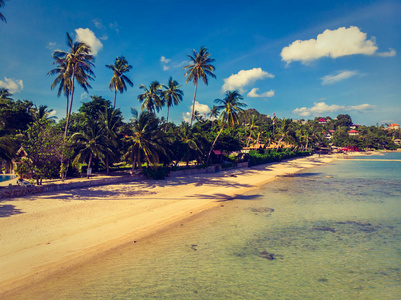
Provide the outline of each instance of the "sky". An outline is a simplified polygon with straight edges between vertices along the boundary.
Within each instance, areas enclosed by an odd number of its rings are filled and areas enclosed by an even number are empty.
[[[280,118],[303,119],[350,114],[355,124],[371,125],[401,122],[401,1],[338,0],[292,1],[255,0],[251,1],[227,0],[197,1],[177,0],[135,1],[72,0],[68,2],[36,0],[6,0],[6,6],[0,8],[8,23],[0,22],[0,87],[8,88],[14,99],[28,99],[37,105],[47,105],[59,119],[65,117],[65,96],[57,97],[57,91],[49,89],[55,77],[45,75],[53,68],[52,52],[58,49],[67,51],[66,32],[75,39],[89,44],[96,59],[94,71],[96,76],[88,95],[79,87],[75,90],[73,112],[84,102],[90,101],[90,96],[97,95],[113,101],[115,95],[108,87],[113,73],[104,65],[113,64],[117,56],[125,56],[132,68],[127,75],[135,85],[122,94],[118,94],[116,107],[120,108],[126,121],[131,118],[131,108],[142,109],[137,96],[142,93],[141,84],[148,86],[155,80],[166,85],[170,76],[181,84],[184,95],[183,102],[170,109],[170,120],[178,124],[189,118],[194,94],[193,82],[186,83],[183,68],[189,62],[188,55],[203,46],[207,48],[214,61],[216,79],[209,78],[209,84],[199,83],[196,98],[196,110],[206,115],[217,98],[223,99],[226,91],[239,91],[248,107],[267,115],[275,115]],[[167,109],[163,108],[158,115],[166,117]]]

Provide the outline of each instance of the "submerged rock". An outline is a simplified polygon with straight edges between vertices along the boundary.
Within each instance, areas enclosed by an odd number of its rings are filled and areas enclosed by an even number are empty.
[[[324,227],[318,226],[320,227],[316,227],[313,229],[317,230],[331,232],[335,233],[337,231],[333,228],[329,227]]]
[[[259,253],[259,257],[270,260],[275,260],[275,254],[266,252],[267,251],[263,251]]]
[[[267,207],[258,207],[254,208],[250,208],[248,209],[255,213],[267,213],[272,214],[270,213],[274,212],[274,209]]]

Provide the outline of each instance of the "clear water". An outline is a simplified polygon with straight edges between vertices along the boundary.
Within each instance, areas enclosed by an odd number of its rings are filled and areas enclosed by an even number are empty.
[[[16,177],[13,175],[0,175],[0,182],[7,181],[14,178]]]
[[[20,294],[20,299],[401,299],[401,162],[352,161],[348,160],[307,170],[298,176],[283,178],[248,196],[232,201],[222,202],[220,207],[203,214],[147,241],[128,245],[96,261],[59,276]],[[401,154],[386,155],[386,159],[401,159]]]

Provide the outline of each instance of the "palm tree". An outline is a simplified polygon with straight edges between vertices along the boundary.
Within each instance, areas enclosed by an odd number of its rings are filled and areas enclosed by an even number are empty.
[[[81,161],[86,161],[88,158],[88,169],[91,168],[91,165],[93,158],[97,158],[104,164],[104,153],[112,154],[112,150],[104,143],[105,135],[105,129],[100,126],[99,122],[89,118],[86,121],[86,128],[85,132],[79,133],[74,133],[71,138],[71,141],[76,143],[79,148],[78,153],[73,162],[73,166],[74,165]],[[89,179],[89,172],[88,177]]]
[[[187,167],[189,165],[189,161],[191,157],[200,156],[202,152],[198,144],[199,142],[194,132],[194,128],[189,125],[188,123],[183,121],[178,129],[180,129],[176,132],[177,136],[176,140],[180,143],[179,154],[177,157],[185,159]],[[178,164],[178,158],[177,161]]]
[[[3,14],[0,13],[0,20],[4,21],[3,22],[7,23],[6,19]],[[5,5],[5,0],[0,0],[0,8],[4,7]]]
[[[246,107],[246,103],[240,102],[244,98],[236,91],[227,91],[224,99],[216,99],[214,103],[219,104],[217,108],[222,111],[220,115],[220,120],[222,124],[221,128],[213,143],[208,155],[206,163],[208,163],[212,152],[216,142],[223,130],[226,124],[229,127],[233,127],[239,123],[239,114],[243,112],[243,107]]]
[[[208,80],[207,76],[211,76],[213,79],[217,77],[213,74],[215,67],[210,63],[214,62],[214,58],[210,58],[210,54],[205,47],[201,47],[198,54],[194,48],[192,55],[187,55],[191,61],[191,63],[183,68],[187,72],[183,75],[187,77],[186,82],[193,81],[194,85],[195,85],[195,89],[192,108],[191,121],[190,125],[191,125],[194,117],[195,103],[198,81],[201,78],[205,84],[208,85]]]
[[[0,88],[0,100],[12,100],[11,96],[13,95],[9,92],[9,90],[5,88],[4,88]]]
[[[50,122],[48,123],[54,123],[56,118],[58,117],[50,115],[55,111],[52,109],[47,109],[49,108],[45,105],[41,105],[38,107],[37,108],[35,104],[35,107],[31,109],[31,115],[34,122],[36,122],[40,120],[46,120]]]
[[[208,115],[209,115],[209,116],[212,120],[211,128],[213,128],[213,123],[215,118],[216,119],[219,113],[219,111],[218,107],[214,105],[210,111]]]
[[[54,51],[53,55],[54,63],[59,67],[47,73],[51,75],[56,74],[60,75],[56,79],[59,84],[63,83],[63,86],[70,96],[70,100],[64,137],[66,137],[70,117],[72,108],[75,85],[75,81],[87,92],[90,87],[88,80],[94,80],[94,74],[92,70],[95,58],[91,53],[90,46],[82,42],[74,42],[67,32],[67,45],[69,49],[69,52],[58,50]]]
[[[52,63],[55,64],[59,64],[56,68],[48,72],[47,75],[57,75],[56,79],[53,82],[51,86],[51,90],[53,90],[58,85],[59,87],[57,95],[59,98],[62,93],[66,98],[66,118],[68,117],[69,111],[69,100],[71,88],[71,77],[69,77],[66,71],[66,61],[58,60],[59,61]]]
[[[171,76],[168,81],[168,85],[163,85],[164,90],[163,92],[163,96],[164,102],[167,106],[167,112],[166,123],[165,132],[167,129],[168,119],[169,115],[169,111],[170,107],[174,105],[178,105],[182,100],[184,95],[182,90],[178,89],[182,86],[180,85],[179,85],[177,81],[173,80]]]
[[[126,155],[131,157],[132,161],[132,171],[135,170],[136,163],[138,163],[139,168],[142,168],[142,163],[146,161],[150,165],[156,166],[159,161],[159,153],[167,154],[163,146],[165,137],[164,132],[160,131],[158,127],[159,122],[153,113],[147,110],[141,112],[141,114],[133,113],[135,117],[132,124],[133,128],[133,134],[125,137],[129,145],[128,151]]]
[[[110,148],[117,149],[118,147],[118,131],[122,124],[122,117],[120,111],[113,108],[109,109],[106,104],[104,113],[100,111],[99,119],[101,125],[105,131],[106,139],[108,144]],[[108,175],[109,173],[109,153],[106,153],[106,169]]]
[[[143,84],[139,86],[139,88],[144,90],[144,93],[138,96],[138,101],[143,103],[142,104],[142,111],[147,110],[152,113],[155,113],[155,111],[159,112],[159,111],[164,104],[163,98],[162,95],[162,89],[161,91],[162,86],[158,81],[154,81],[150,84],[149,89],[144,85]]]
[[[122,57],[117,57],[114,64],[112,65],[107,65],[105,66],[113,71],[113,76],[110,82],[109,86],[110,90],[115,91],[114,100],[114,109],[116,104],[116,100],[117,90],[121,93],[122,93],[127,90],[126,82],[127,83],[128,83],[132,88],[133,84],[131,81],[124,73],[128,73],[131,68],[132,70],[132,66],[128,64],[128,62],[123,55]]]

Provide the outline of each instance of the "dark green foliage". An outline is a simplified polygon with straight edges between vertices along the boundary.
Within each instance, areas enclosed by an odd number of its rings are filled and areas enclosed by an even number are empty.
[[[273,162],[278,162],[283,160],[284,159],[288,159],[296,157],[304,156],[308,156],[311,155],[311,151],[297,151],[295,152],[289,149],[288,149],[284,151],[278,151],[274,149],[268,149],[262,153],[258,151],[250,151],[249,154],[249,158],[250,166],[251,166]]]
[[[164,167],[159,167],[155,169],[153,168],[144,168],[142,171],[145,176],[150,179],[161,180],[165,179],[168,175],[169,173],[169,169]]]

